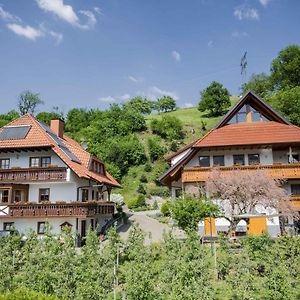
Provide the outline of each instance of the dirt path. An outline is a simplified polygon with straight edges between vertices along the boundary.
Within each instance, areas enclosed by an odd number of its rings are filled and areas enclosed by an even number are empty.
[[[179,238],[184,238],[184,232],[175,227],[173,227],[167,224],[163,224],[159,222],[155,219],[149,216],[149,215],[157,213],[159,211],[144,211],[142,212],[127,212],[129,216],[129,224],[124,225],[118,230],[122,239],[127,239],[131,227],[130,223],[138,223],[140,227],[146,234],[145,239],[145,244],[148,245],[152,242],[160,242],[163,238],[164,232],[172,231],[173,234]]]

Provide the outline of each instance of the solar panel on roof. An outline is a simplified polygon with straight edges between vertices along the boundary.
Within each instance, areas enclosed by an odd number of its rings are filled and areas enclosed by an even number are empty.
[[[60,138],[51,131],[50,127],[49,127],[44,123],[40,121],[39,122],[39,123],[43,128],[46,132],[54,141],[60,148],[71,160],[80,164],[81,164],[81,162],[66,146]]]
[[[31,127],[32,126],[6,126],[8,127],[3,127],[1,132],[0,133],[0,140],[15,140],[24,139],[27,135]]]

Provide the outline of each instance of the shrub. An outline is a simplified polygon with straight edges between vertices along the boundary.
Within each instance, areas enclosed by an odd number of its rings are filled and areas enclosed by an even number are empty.
[[[144,195],[146,194],[146,190],[143,184],[140,184],[137,189],[137,192]]]
[[[177,151],[179,147],[178,148],[178,143],[176,141],[172,141],[170,145],[170,151],[176,152]]]
[[[155,200],[152,206],[152,208],[153,210],[157,210],[159,207],[157,201]]]
[[[145,200],[145,196],[141,194],[136,198],[133,198],[128,201],[127,204],[128,208],[131,209],[132,209],[145,206],[146,205]]]
[[[171,200],[166,200],[166,201],[162,203],[161,208],[161,210],[160,208],[162,214],[165,216],[170,216],[171,214],[171,208],[172,204]]]
[[[148,162],[145,164],[144,171],[147,172],[151,172],[152,168],[151,164]]]
[[[148,145],[150,157],[152,161],[155,161],[160,158],[166,153],[166,149],[160,144],[160,141],[158,137],[153,137],[148,139]]]
[[[140,177],[140,182],[145,183],[149,182],[148,181],[148,180],[145,174],[142,174],[141,179]]]
[[[184,137],[183,128],[181,121],[177,118],[173,116],[169,116],[167,115],[162,117],[160,120],[156,119],[152,120],[151,125],[152,132],[162,137],[163,138],[171,141],[175,139],[181,139]]]
[[[153,196],[166,197],[170,197],[171,193],[170,195],[170,191],[167,187],[161,186],[158,186],[151,188],[148,193],[149,195]]]

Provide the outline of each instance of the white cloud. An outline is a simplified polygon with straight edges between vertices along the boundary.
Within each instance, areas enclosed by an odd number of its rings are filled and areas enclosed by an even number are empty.
[[[173,50],[171,54],[173,58],[176,62],[180,62],[181,61],[181,57],[180,53],[175,50]]]
[[[113,96],[100,97],[98,100],[102,102],[110,103],[123,102],[128,100],[132,97],[130,95],[126,93],[127,94],[124,94],[120,96],[113,97]]]
[[[96,25],[97,21],[96,17],[95,17],[94,13],[90,12],[92,11],[84,10],[82,10],[78,12],[85,16],[86,16],[88,20],[87,19],[87,24],[83,25],[81,25],[79,26],[83,29],[90,29],[94,27]]]
[[[96,7],[94,7],[94,11],[100,15],[103,15],[103,13],[101,9],[102,8]]]
[[[5,11],[0,5],[0,19],[7,22],[21,22],[21,19],[18,17],[14,15],[13,15],[7,11]]]
[[[213,48],[213,42],[214,41],[210,40],[207,45],[207,46],[211,48],[212,46]]]
[[[143,81],[143,78],[139,77],[136,77],[131,75],[127,77],[128,79],[129,80],[135,83],[139,83]]]
[[[8,24],[7,23],[7,27],[16,34],[20,36],[22,36],[26,38],[34,41],[39,38],[44,36],[44,32],[42,30],[26,25],[28,26],[22,26],[18,24],[12,23]]]
[[[190,103],[184,103],[183,106],[185,108],[190,108],[194,107],[194,104]]]
[[[247,19],[248,20],[259,20],[259,15],[257,9],[248,7],[249,6],[242,5],[237,7],[234,10],[234,16],[239,20]]]
[[[176,92],[172,91],[164,90],[161,89],[156,86],[154,86],[149,89],[149,90],[145,95],[148,99],[152,100],[156,100],[156,99],[161,97],[164,96],[169,96],[173,98],[174,100],[178,100],[179,98],[179,97]]]
[[[89,29],[93,27],[97,22],[95,15],[90,11],[86,10],[82,10],[78,12],[80,13],[88,18],[88,20],[86,24],[81,24],[79,18],[74,10],[72,6],[64,4],[63,0],[36,0],[37,3],[40,8],[46,12],[50,12],[59,18],[72,25],[79,28],[84,29]]]
[[[63,39],[63,34],[57,32],[51,31],[47,32],[53,37],[57,45],[61,43]]]
[[[246,32],[235,31],[231,33],[231,36],[234,38],[240,38],[247,37],[248,35],[248,33]]]
[[[269,4],[270,1],[271,3],[271,0],[259,0],[260,4],[265,7]]]

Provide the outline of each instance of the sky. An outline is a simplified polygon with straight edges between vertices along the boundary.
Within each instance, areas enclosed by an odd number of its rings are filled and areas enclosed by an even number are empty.
[[[17,108],[18,95],[23,91],[28,89],[35,93],[39,93],[44,103],[38,111],[51,111],[54,106],[65,113],[71,108],[76,107],[106,109],[112,103],[121,103],[134,96],[139,95],[154,100],[164,95],[172,96],[180,107],[190,107],[198,104],[200,96],[199,92],[215,80],[220,82],[234,95],[239,94],[241,84],[254,73],[269,73],[271,61],[277,56],[280,50],[291,44],[300,44],[300,0],[293,0],[115,0],[0,0],[0,114]],[[240,59],[247,50],[247,63],[246,76],[241,76]]]

